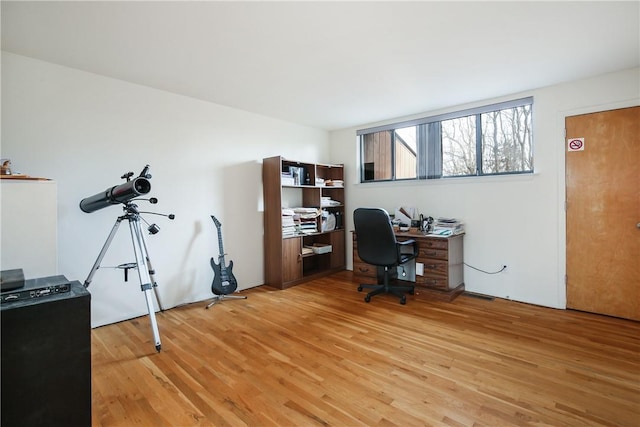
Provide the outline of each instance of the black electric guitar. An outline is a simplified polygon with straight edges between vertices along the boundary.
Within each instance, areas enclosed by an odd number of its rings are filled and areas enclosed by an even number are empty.
[[[232,272],[233,265],[233,261],[230,261],[228,267],[225,264],[225,260],[221,229],[221,224],[214,216],[210,216],[217,228],[218,235],[219,251],[218,263],[215,263],[213,256],[210,261],[214,272],[214,278],[212,284],[212,292],[217,295],[225,295],[233,293],[237,287],[237,282]]]

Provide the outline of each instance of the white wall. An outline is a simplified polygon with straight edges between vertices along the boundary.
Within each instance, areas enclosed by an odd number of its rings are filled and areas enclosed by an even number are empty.
[[[158,204],[139,203],[141,209],[176,214],[175,221],[153,216],[145,217],[161,227],[160,233],[147,237],[147,244],[159,287],[160,298],[165,308],[210,298],[213,275],[208,259],[218,256],[217,231],[209,215],[214,215],[221,221],[227,261],[234,260],[234,273],[241,289],[263,284],[263,240],[261,158],[276,155],[312,162],[329,162],[328,132],[305,127],[12,54],[2,52],[2,158],[11,158],[13,171],[54,179],[58,187],[58,271],[69,279],[84,282],[121,210],[117,205],[88,214],[78,208],[79,200],[124,182],[119,176],[131,170],[138,175],[146,163],[151,165],[151,195],[160,199]],[[92,295],[92,325],[96,326],[146,314],[147,310],[136,272],[131,270],[129,282],[123,283],[123,270],[106,268],[134,261],[128,222],[123,222],[89,288]]]
[[[467,178],[413,183],[380,183],[358,184],[358,147],[354,130],[380,124],[372,123],[330,133],[297,125],[4,52],[2,56],[2,126],[1,157],[12,159],[13,171],[55,179],[58,187],[58,272],[83,283],[121,209],[115,205],[87,215],[77,207],[81,199],[123,182],[119,176],[128,171],[138,173],[147,162],[151,167],[152,196],[159,198],[159,205],[139,204],[145,209],[176,214],[176,221],[148,215],[147,220],[160,224],[161,233],[146,238],[158,281],[161,300],[165,308],[209,298],[213,274],[208,260],[218,254],[216,229],[209,216],[213,214],[223,223],[224,244],[241,289],[263,284],[263,266],[261,158],[275,155],[307,161],[345,163],[348,212],[359,206],[382,206],[392,211],[397,205],[412,205],[430,216],[457,216],[466,222],[465,262],[491,271],[508,264],[506,272],[490,276],[465,268],[467,290],[553,307],[565,307],[564,174],[564,116],[640,104],[640,68],[595,78],[420,114],[413,117],[432,115],[525,96],[534,96],[535,176]],[[91,285],[93,327],[145,314],[146,308],[135,271],[127,284],[121,270],[106,267],[134,261],[127,223],[122,225]],[[350,239],[347,239],[348,267],[352,267]],[[347,215],[347,229],[353,228],[351,215]],[[413,118],[401,117],[388,122]]]
[[[26,278],[53,276],[58,274],[57,249],[57,186],[55,181],[2,179],[0,183],[0,241],[0,270],[22,269]]]
[[[640,104],[640,69],[632,69],[587,80],[574,82],[512,95],[391,120],[381,123],[372,123],[331,133],[331,161],[346,164],[346,180],[347,213],[361,206],[380,206],[392,212],[399,205],[415,206],[425,215],[455,217],[466,223],[464,262],[485,270],[497,271],[504,265],[509,266],[505,272],[495,275],[487,275],[465,267],[465,284],[467,290],[509,299],[558,308],[566,307],[564,278],[565,272],[564,156],[564,120],[566,116],[630,106]],[[424,117],[517,98],[534,96],[534,150],[535,174],[527,176],[512,176],[450,179],[403,183],[376,183],[358,184],[358,147],[355,130],[418,117]],[[352,268],[351,243],[347,238],[348,268]],[[347,215],[347,229],[353,229],[352,215]]]

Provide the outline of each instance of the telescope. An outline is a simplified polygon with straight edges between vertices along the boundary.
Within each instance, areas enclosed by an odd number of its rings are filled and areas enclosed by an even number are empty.
[[[155,224],[149,225],[140,214],[144,213],[165,216],[172,220],[176,217],[172,214],[163,214],[151,212],[142,212],[138,210],[138,206],[130,201],[135,200],[145,200],[152,204],[158,203],[156,198],[142,199],[133,199],[139,196],[149,193],[151,189],[149,169],[149,165],[146,165],[138,177],[131,179],[133,172],[128,172],[120,177],[127,181],[123,184],[111,187],[103,191],[80,201],[80,209],[88,214],[114,204],[123,204],[124,214],[118,217],[84,284],[85,288],[89,286],[95,273],[98,269],[122,221],[128,220],[136,262],[124,264],[117,267],[125,270],[125,281],[127,281],[128,269],[136,269],[140,280],[141,290],[144,292],[155,342],[155,347],[158,353],[161,349],[160,337],[155,315],[155,311],[152,296],[153,290],[160,310],[163,310],[157,291],[154,272],[139,221],[143,221],[149,226],[148,230],[150,234],[156,234],[161,229]]]
[[[149,167],[147,164],[139,176],[132,180],[129,179],[134,175],[132,171],[120,177],[127,180],[126,183],[108,188],[104,191],[83,199],[80,202],[80,209],[86,213],[91,213],[114,204],[125,204],[130,200],[136,197],[149,193],[151,189],[151,182],[147,179],[152,177],[148,172]]]

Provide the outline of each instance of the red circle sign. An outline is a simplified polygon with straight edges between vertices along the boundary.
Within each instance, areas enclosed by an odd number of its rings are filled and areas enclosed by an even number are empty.
[[[579,150],[581,149],[583,144],[581,140],[577,139],[573,140],[572,139],[569,143],[569,148],[573,150]]]

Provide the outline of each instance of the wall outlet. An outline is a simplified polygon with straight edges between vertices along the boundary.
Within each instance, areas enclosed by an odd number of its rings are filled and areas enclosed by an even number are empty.
[[[424,276],[424,264],[422,263],[416,263],[416,275]]]

